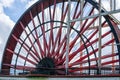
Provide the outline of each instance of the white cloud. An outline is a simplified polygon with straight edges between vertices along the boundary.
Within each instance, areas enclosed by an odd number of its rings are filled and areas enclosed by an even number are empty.
[[[2,56],[4,49],[6,43],[9,35],[15,23],[11,20],[9,16],[5,14],[4,9],[4,7],[11,7],[13,2],[13,0],[0,0],[0,56]],[[6,1],[6,5],[5,3]],[[1,63],[1,59],[0,61]],[[5,1],[5,2],[4,3],[4,1]],[[7,1],[8,1],[8,2],[7,3]]]
[[[0,2],[3,6],[4,7],[11,7],[14,1],[15,0],[0,0]]]
[[[1,3],[0,6],[0,14],[3,13],[3,7]]]
[[[15,23],[11,20],[9,16],[8,16],[3,13],[1,13],[0,16],[0,21],[1,27],[10,27],[12,29]]]
[[[11,20],[9,16],[8,16],[4,13],[4,9],[2,8],[7,7],[11,7],[14,1],[15,0],[0,0],[0,21],[1,27],[8,27],[12,28],[14,26],[14,22]]]
[[[39,0],[32,0],[28,2],[26,6],[26,10],[27,9],[36,2]]]
[[[0,21],[1,27],[8,27],[12,28],[14,26],[14,22],[10,19],[10,17],[5,14],[3,9],[4,5],[3,7],[2,3],[0,3]]]

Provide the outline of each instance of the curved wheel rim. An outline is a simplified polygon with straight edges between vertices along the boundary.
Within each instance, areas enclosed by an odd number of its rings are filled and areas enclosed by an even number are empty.
[[[54,70],[54,74],[65,74],[65,63],[66,43],[67,21],[68,3],[63,0],[57,0],[41,1],[43,0],[39,1],[25,12],[25,13],[20,19],[15,26],[10,36],[5,49],[3,59],[2,66],[3,72],[7,74],[11,73],[15,74],[22,73],[30,73],[28,72],[36,73],[36,71],[44,68],[50,71],[47,73],[45,69],[44,71],[46,73],[38,73],[40,74],[51,74],[51,69]],[[98,30],[97,28],[91,28],[92,24],[94,26],[97,22],[98,17],[95,17],[95,18],[83,20],[82,23],[78,22],[72,22],[70,27],[70,31],[69,56],[69,73],[72,74],[90,74],[97,73],[98,69],[98,39],[99,37],[97,36]],[[117,25],[111,19],[109,16],[104,16],[101,18],[104,18],[101,25],[103,26],[108,25],[108,26],[102,34],[102,55],[101,57],[102,61],[101,66],[102,64],[102,70],[110,73],[106,73],[111,75],[111,71],[115,71],[114,68],[118,69],[117,67],[119,64],[119,45],[115,46],[114,45],[114,50],[107,51],[105,50],[113,48],[110,45],[114,44],[119,43],[118,35],[117,34],[115,26]],[[98,9],[99,7],[94,1],[86,0],[85,1],[83,6],[84,10],[83,15],[84,16],[92,15],[94,11]],[[72,7],[72,9],[71,19],[75,19],[80,17],[81,13],[81,11],[79,8],[80,4],[79,1],[77,2],[72,2],[72,6],[74,5],[76,7]],[[54,67],[48,67],[52,65],[50,65],[46,67],[42,63],[38,65],[43,65],[40,67],[36,67],[40,61],[44,59],[45,58],[51,58],[54,62]],[[112,34],[113,38],[108,39]],[[89,10],[85,9],[89,6]],[[4,69],[6,69],[9,71],[4,71]],[[104,10],[101,11],[104,12]],[[103,53],[106,52],[105,54]],[[46,64],[47,65],[50,63]],[[39,68],[41,69],[36,69]]]

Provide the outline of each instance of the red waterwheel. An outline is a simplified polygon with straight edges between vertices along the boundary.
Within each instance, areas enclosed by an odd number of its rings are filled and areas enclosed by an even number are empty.
[[[5,48],[2,64],[2,74],[14,74],[12,75],[21,74],[41,74],[60,75],[65,74],[66,52],[66,46],[67,24],[68,2],[65,0],[40,0],[36,3],[26,11],[18,21],[15,26],[11,33]],[[98,73],[98,56],[99,52],[98,51],[99,47],[98,42],[99,44],[98,28],[99,26],[97,25],[99,17],[95,17],[86,19],[85,18],[82,22],[78,21],[74,22],[71,22],[70,27],[70,34],[69,49],[69,53],[68,74],[75,75],[73,74],[78,74],[80,75],[85,74],[94,75]],[[106,16],[102,16],[102,24],[101,22],[102,28],[102,37],[101,42],[102,40],[101,49],[101,74],[119,74],[120,58],[120,46],[115,44],[119,44],[119,30],[116,23],[114,21],[109,15],[104,15]],[[81,12],[80,6],[80,2],[79,0],[77,1],[71,1],[71,12],[70,14],[71,20],[74,19],[80,18],[81,13],[83,17],[92,15],[98,13],[99,6],[98,3],[97,3],[92,0],[85,0],[83,6],[83,12]],[[100,11],[104,13],[104,10]]]

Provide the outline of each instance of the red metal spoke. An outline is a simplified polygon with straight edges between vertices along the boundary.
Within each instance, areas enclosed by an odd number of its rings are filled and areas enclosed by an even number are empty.
[[[50,25],[51,32],[50,30],[49,44],[48,51],[50,57],[50,50],[52,45],[53,47],[54,43],[54,39],[53,28],[54,22],[51,22]],[[49,7],[50,20],[54,21],[55,14],[56,6],[56,0],[54,2],[53,15],[52,15],[51,11],[51,7]]]
[[[34,62],[34,61],[27,58],[20,54],[19,55],[13,51],[9,49],[6,50],[9,51],[10,54],[14,54],[19,57],[28,62],[34,65],[38,64],[36,63],[38,62]]]
[[[81,14],[81,10],[77,13],[79,14],[76,14],[78,7],[79,3],[77,3],[77,5],[75,9],[74,16],[73,14],[73,19],[75,19],[79,18],[79,17]],[[77,22],[73,22],[72,21],[71,26],[75,26],[73,25]],[[83,10],[85,6],[87,2],[86,1],[83,5]],[[79,2],[79,1],[78,0],[78,2]]]
[[[56,40],[55,40],[56,42],[55,43],[57,42],[57,40],[59,40],[58,42],[60,41],[60,38],[61,38],[61,32],[62,32],[62,23],[60,24],[60,28],[58,32],[57,37],[56,37]],[[66,14],[68,10],[68,3],[66,8],[64,14],[63,14],[63,11],[64,9],[62,10],[62,14],[63,16],[61,16],[61,21],[64,21]],[[58,57],[61,57],[65,53],[65,47],[62,52]],[[66,41],[66,34],[61,42],[62,42]],[[64,4],[61,6],[64,7]],[[72,27],[74,24],[72,24]],[[53,49],[55,48],[55,45]],[[80,15],[79,13],[78,15]],[[60,43],[59,43],[60,46]],[[58,38],[59,38],[59,39]]]
[[[55,50],[55,54],[53,56],[59,55],[59,52],[62,47],[63,47],[63,48],[62,52],[65,48],[66,46],[66,41],[64,41],[60,43],[56,51]]]
[[[39,48],[40,52],[41,51],[41,47],[38,35],[37,30],[35,29],[35,32],[37,40],[37,44]],[[32,12],[30,10],[30,16],[32,20],[33,26],[35,28],[36,28],[35,21],[34,23],[34,19],[32,15]],[[40,56],[38,52],[35,54],[37,54],[40,59]]]
[[[84,30],[87,23],[89,19],[84,20],[86,21],[81,25],[80,33],[81,32],[83,31],[81,30]],[[93,13],[94,9],[93,7],[92,9],[88,16],[89,16]],[[81,34],[82,34],[83,33],[81,33]]]
[[[62,23],[60,23],[60,29],[59,29],[57,34],[59,35],[58,40],[58,48],[61,43],[62,30],[63,29],[64,29],[62,25],[64,24]],[[63,21],[65,20],[65,15],[66,17],[67,9],[64,13],[64,7],[65,9],[64,5],[65,6],[63,1],[62,7],[61,18],[60,20]],[[58,53],[59,53],[60,49],[59,49]],[[58,54],[58,55],[59,55],[60,54]]]
[[[44,52],[41,46],[41,44],[38,45],[40,45],[39,49],[40,47],[40,53],[42,59],[44,55]],[[39,24],[41,24],[41,22],[38,14],[37,16]],[[39,39],[40,38],[36,39],[39,40]]]
[[[80,3],[79,2],[81,1],[78,1],[76,7],[75,6],[75,11],[73,17],[74,20],[76,16],[76,14],[77,13]],[[81,11],[78,13],[78,17],[80,15]]]
[[[62,30],[62,23],[60,27],[57,37],[55,41],[57,42],[57,40],[59,40],[60,41],[60,38],[61,38],[61,33],[62,31],[61,30]],[[65,13],[63,17],[61,17],[61,21],[64,21],[65,17],[68,10],[68,4],[64,14]],[[81,12],[79,12],[76,18],[79,17],[79,16]],[[64,41],[65,40],[65,38],[62,41]],[[76,14],[73,15],[76,16]],[[72,27],[74,24],[72,24]],[[64,37],[66,37],[66,35]],[[85,4],[84,4],[85,5]],[[64,5],[63,6],[64,6]],[[78,7],[78,6],[77,6]],[[62,12],[63,13],[63,12]],[[75,17],[74,17],[75,18]],[[58,39],[59,38],[59,39]],[[55,46],[54,46],[55,47]],[[54,49],[54,48],[53,49]],[[63,51],[64,52],[64,51]]]
[[[50,56],[50,50],[52,45],[54,45],[54,40],[53,36],[54,38],[53,33],[53,22],[51,22],[51,26],[50,29],[51,27],[50,33],[49,42],[48,53]],[[51,43],[52,43],[52,44],[51,45]]]
[[[79,13],[76,15],[76,10],[75,11],[73,18],[78,18],[80,15],[81,14],[81,11],[79,11]],[[63,18],[65,18],[66,14],[68,10],[68,4],[65,13],[63,17],[61,17],[61,21],[64,21],[64,19]],[[60,28],[60,30],[59,30],[61,34],[61,30],[63,29],[61,27],[62,27],[62,23]],[[71,26],[74,26],[75,22],[71,23]],[[77,3],[76,9],[77,9],[79,4]],[[84,6],[85,6],[86,2],[84,3]],[[62,10],[62,14],[64,9]],[[61,36],[60,34],[58,36]],[[66,39],[63,39],[63,41]],[[66,37],[66,35],[64,37]],[[75,17],[75,16],[77,16]],[[63,52],[65,52],[63,51]],[[64,6],[64,5],[63,5]],[[63,14],[62,15],[63,15]],[[71,31],[71,30],[70,30]]]
[[[73,66],[83,64],[88,63],[88,60],[84,60],[82,61],[74,63],[76,62],[74,62],[69,64],[69,68],[71,68]],[[118,55],[115,53],[113,54],[109,54],[102,56],[101,57],[102,60],[105,59],[112,57],[114,57]],[[98,58],[92,58],[91,57],[90,62],[98,60]],[[59,68],[64,68],[66,66],[64,65],[59,65],[61,66],[58,65]]]
[[[71,40],[70,47],[70,52],[73,47],[76,41],[78,40],[79,36],[76,36],[74,40],[72,42]],[[88,20],[89,19],[86,19],[82,26],[80,27],[82,27],[81,30],[83,30],[83,29],[86,24]],[[96,34],[98,30],[97,30],[91,35],[91,37],[87,39],[89,40]],[[102,26],[104,26],[106,22],[105,20],[102,24]],[[89,15],[93,12],[94,11],[91,11],[91,13]],[[91,9],[93,10],[95,8]]]
[[[41,57],[42,59],[44,55],[44,52],[42,48],[40,44],[39,43],[40,46],[39,46],[41,54],[40,53]],[[36,39],[34,34],[32,32],[31,34],[32,36],[36,41],[40,39],[38,38]],[[30,44],[33,45],[31,47],[35,46],[34,45],[34,43]],[[39,18],[39,17],[38,16],[38,18]],[[38,52],[37,51],[37,53],[38,53]],[[39,57],[39,56],[38,55],[38,57]]]
[[[34,56],[38,59],[38,62],[40,60],[38,54],[37,53],[39,52],[35,52],[31,49],[30,48],[29,44],[27,44],[25,43],[24,42],[22,39],[18,39],[21,41],[19,43],[22,45],[23,42],[25,44],[23,44],[25,46],[23,47],[29,48],[29,49],[33,54],[34,52]],[[33,42],[32,44],[31,48],[33,46]]]
[[[87,69],[87,72],[89,68],[92,70],[96,70],[96,73],[97,73],[97,70],[100,68],[98,66],[92,65],[89,67],[90,66],[80,67],[76,67],[70,68],[69,73],[78,72],[76,71],[85,70],[86,71]],[[108,67],[110,66],[106,67],[101,67],[101,70],[108,71],[110,70],[111,72],[112,68],[113,67]],[[111,75],[103,74],[102,73],[102,77],[104,75],[105,77],[105,75],[109,76]],[[95,74],[94,73],[94,77],[96,75],[97,76],[99,74]],[[81,73],[77,73],[75,74],[79,74]],[[119,70],[119,69],[118,68],[118,70]]]
[[[57,60],[56,61],[55,60],[56,66],[59,61],[63,61],[64,64],[63,57],[65,54],[66,42],[66,41],[62,44],[63,45],[58,47],[61,47],[57,50],[59,51],[54,52],[57,54],[53,56],[56,57]],[[60,48],[61,50],[62,51],[60,54],[59,50]],[[62,46],[64,48],[61,49],[61,48]]]
[[[66,50],[66,43],[65,39],[66,39],[65,36],[62,42],[64,41],[65,43],[63,46],[62,52],[61,53],[57,53],[58,57],[57,55],[57,58],[61,58],[61,61],[60,62],[63,62],[64,64],[64,60],[62,59],[64,54],[65,54]],[[56,63],[58,66],[59,62],[59,61]]]
[[[24,43],[23,46],[22,43],[18,40],[20,39],[17,39],[13,34],[12,36],[15,40],[21,44],[24,49],[29,53],[27,54],[30,54],[33,59],[38,62],[40,61],[33,55],[34,54],[30,52],[32,51],[28,50],[30,49],[26,47]]]
[[[81,57],[79,60],[75,61],[75,63],[83,60],[87,58],[87,57],[92,55],[92,53],[93,55],[95,51],[95,54],[98,50],[98,49],[97,47],[94,51],[90,52],[88,53],[90,54],[87,54]],[[110,43],[114,42],[114,39],[113,39],[111,40],[110,40],[101,46],[102,50],[106,45],[112,44]]]
[[[32,53],[32,57],[34,57],[37,62],[39,62],[39,60],[38,56],[36,56],[36,53],[32,50],[33,49],[29,50],[30,46],[29,48],[28,44],[24,43],[23,46],[24,49],[28,51],[30,51],[27,53],[29,53],[31,50],[33,54],[34,52],[34,56]],[[13,35],[12,35],[16,41],[18,41],[22,46],[22,42],[25,42],[21,39],[17,39],[17,37]],[[35,57],[36,57],[36,58],[35,58]]]
[[[53,11],[52,20],[54,20],[56,7],[56,0],[54,0],[54,6]]]
[[[90,29],[90,27],[95,21],[98,17],[94,18],[93,18],[87,26],[82,30],[80,34],[83,34],[89,27]]]
[[[75,36],[77,37],[71,42],[70,47],[70,52],[73,47],[76,41],[77,39],[78,41],[79,36]],[[89,23],[85,29],[86,31],[92,23],[97,19],[97,17],[95,18]],[[82,28],[83,28],[88,20],[86,20],[82,26]],[[89,15],[91,15],[92,11],[93,13],[94,8],[93,7]],[[102,25],[104,25],[106,23],[104,22]],[[73,23],[72,26],[74,25]],[[81,34],[83,33],[82,31]],[[79,13],[78,15],[80,15]],[[96,30],[96,32],[97,32],[97,31]]]
[[[47,42],[45,36],[45,28],[44,24],[41,26],[41,28],[43,35],[43,40],[44,52],[44,57],[47,56],[46,51],[48,48]],[[44,23],[44,5],[45,4],[41,3],[42,16],[42,22]]]
[[[91,42],[87,44],[87,48],[88,47],[92,44],[93,44],[97,42],[98,42],[99,38],[97,38],[91,41]],[[102,38],[104,38],[112,32],[110,31],[107,32],[102,35]],[[90,36],[90,38],[91,38],[91,37]],[[91,43],[91,44],[90,44],[90,43]]]
[[[63,49],[60,50],[63,52],[59,53],[55,53],[57,54],[55,55],[57,58],[56,62],[55,60],[56,66],[62,63],[64,63],[64,58],[63,57],[65,54],[66,49],[65,51],[66,45],[66,40],[63,45]]]
[[[71,61],[74,57],[75,55],[81,51],[83,51],[85,48],[83,43],[78,49],[79,50],[77,50],[70,55],[69,54],[70,60]],[[100,38],[96,38],[96,39],[90,42],[91,43],[86,43],[87,48],[88,47],[93,45],[92,44],[96,43],[99,39]],[[109,31],[107,32],[106,33],[102,35],[102,39],[103,38],[112,32]],[[95,35],[91,35],[88,40],[89,40]],[[95,33],[99,30],[97,30],[93,33]]]
[[[86,66],[78,68],[80,67],[75,68],[77,67],[73,68],[74,69],[69,71],[72,72],[73,72],[81,70],[88,70],[89,68],[90,67],[90,69],[97,70],[98,68],[99,67],[95,65],[91,65],[91,66]],[[105,66],[107,67],[101,67],[101,69],[108,69],[112,70],[112,68],[110,66],[109,68],[110,64],[119,62],[119,60],[113,60],[111,61],[105,62],[100,65]],[[107,66],[108,65],[108,68]],[[71,69],[72,69],[72,68],[71,67]]]
[[[105,66],[107,67],[101,67],[101,69],[108,69],[112,70],[112,68],[110,66],[109,68],[110,64],[119,62],[119,60],[113,60],[111,61],[105,62],[100,65]],[[86,67],[76,68],[75,69],[70,71],[70,72],[73,71],[71,72],[77,71],[81,69],[84,70],[84,69],[88,70],[89,68],[89,66],[84,66]],[[90,68],[96,70],[99,68],[95,65],[91,65]],[[108,68],[107,66],[108,65]]]
[[[119,60],[112,60],[110,61],[109,61],[101,63],[102,66],[110,65],[111,63],[111,66],[114,62],[115,63],[119,62]]]
[[[60,26],[59,31],[58,29],[57,35],[55,39],[55,42],[52,49],[51,53],[54,53],[54,50],[56,46],[57,42],[58,40],[59,42],[62,32],[62,30],[63,26],[62,28],[63,23],[61,23]],[[61,21],[64,21],[66,15],[68,10],[68,3],[64,13],[61,17]],[[64,5],[63,6],[64,8]],[[64,35],[64,37],[65,37],[65,36]],[[64,38],[64,40],[65,40],[65,39]]]
[[[37,55],[35,56],[39,58],[39,55],[35,47],[32,42],[32,41],[28,35],[28,38],[28,39],[30,43],[35,51],[35,52],[31,50],[33,52]],[[22,27],[26,34],[27,36],[28,34],[26,30],[25,29],[24,24],[23,26],[22,22],[20,22],[21,27]],[[27,47],[28,45],[24,43]],[[20,40],[23,42],[21,39]]]
[[[88,63],[88,60],[84,60],[79,62],[74,63],[74,62],[70,64],[69,63],[69,67],[75,66],[76,65]],[[101,57],[102,60],[108,58],[117,56],[117,54],[115,53],[113,54],[109,54],[102,56]],[[90,62],[98,60],[98,58],[92,58],[91,57]]]
[[[77,54],[78,53],[81,51],[83,51],[85,49],[84,46],[85,45],[81,45],[79,49],[72,53],[71,54],[70,56],[69,54],[69,61],[71,61]],[[87,48],[88,47],[92,44],[93,44],[98,41],[98,38],[96,39],[90,43],[86,44]],[[58,64],[62,64],[60,63],[65,61],[65,56],[61,61],[57,62],[57,66]],[[91,54],[95,54],[93,53],[98,51],[98,48],[93,51],[88,54],[90,54],[93,55]],[[111,33],[110,32],[110,31],[106,33],[102,36],[102,38]],[[113,39],[111,42],[113,42],[115,40]],[[86,59],[88,56],[88,55],[86,55]],[[108,41],[109,45],[110,43],[109,42],[111,41]],[[104,47],[106,46],[101,46]],[[106,44],[107,46],[107,43]],[[104,43],[104,45],[105,45],[105,44]],[[65,54],[65,51],[64,52]],[[82,59],[82,58],[81,57],[81,59]],[[89,55],[89,56],[90,56],[90,55]]]
[[[80,25],[80,32],[83,30],[89,19],[86,19],[82,25]],[[92,8],[88,16],[89,16],[93,13],[94,9],[95,8]],[[80,12],[78,14],[75,18],[78,18],[81,14],[81,9]],[[72,21],[71,26],[74,26],[75,22],[73,22]],[[86,3],[86,1],[83,6],[83,9],[85,7]]]
[[[35,52],[31,49],[30,48],[28,44],[24,43],[23,45],[24,45],[29,48],[30,52],[31,50],[33,54],[34,52],[35,57],[37,57],[38,61],[37,59],[38,63],[40,60],[38,54],[35,54],[39,52]],[[43,56],[42,57],[43,53],[42,49],[41,48],[41,52],[40,56],[41,54],[41,60]],[[31,48],[35,45],[34,44],[33,42]],[[24,42],[21,38],[20,40],[22,42]],[[23,43],[19,43],[21,44]]]
[[[77,35],[73,41],[71,41],[70,46],[70,52],[71,50],[78,39],[80,37],[78,36]],[[98,30],[96,30],[91,37],[92,37],[96,34]],[[85,23],[87,20],[83,23],[85,24]],[[82,27],[85,26],[84,24]],[[88,40],[90,40],[89,38]]]
[[[70,68],[72,69],[68,71],[72,73],[73,72],[74,72],[82,70],[89,70],[89,68],[95,70],[99,69],[98,68],[97,66],[93,65],[89,66],[80,67],[76,67]],[[79,73],[78,72],[78,74],[79,74]]]
[[[77,56],[77,52],[78,53],[84,49],[85,49],[84,46],[84,44],[83,44],[78,48],[79,49],[69,55],[69,60],[71,61],[73,59],[76,54]],[[76,41],[79,37],[80,36],[76,36],[76,37],[70,44],[70,52],[72,48],[73,48]],[[87,44],[86,42],[87,45],[85,46],[89,47],[92,43],[93,44],[98,41],[98,38],[92,41],[90,41],[92,42]],[[92,40],[90,39],[96,34],[98,30],[96,30],[88,39],[88,40]],[[110,31],[106,32],[106,33],[102,35],[102,39],[103,38],[109,34],[110,34]],[[65,52],[65,51],[64,49],[62,54],[66,53]],[[102,25],[104,25],[106,23],[104,22]],[[65,59],[64,57],[64,59],[63,62]],[[60,62],[62,62],[61,60]],[[58,61],[58,63],[59,63],[59,62]]]
[[[19,70],[25,70],[30,71],[35,70],[35,67],[26,66],[16,65],[16,68],[15,65],[9,64],[2,64],[8,66],[11,68]]]

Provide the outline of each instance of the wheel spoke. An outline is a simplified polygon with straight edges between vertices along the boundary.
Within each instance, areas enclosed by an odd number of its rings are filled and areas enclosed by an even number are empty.
[[[34,65],[38,64],[37,63],[32,61],[33,60],[30,60],[27,58],[19,54],[19,55],[13,51],[9,49],[6,50],[8,51],[12,54],[14,54],[23,59],[24,60],[25,60],[30,63]]]
[[[32,51],[34,53],[35,53],[38,58],[39,58],[39,55],[35,47],[32,42],[32,41],[29,36],[28,37],[28,39],[31,44],[32,45],[34,46],[32,46],[35,51],[36,52]],[[24,27],[21,21],[20,23],[26,34],[27,36],[28,34],[27,33],[27,32]],[[27,46],[28,46],[25,42],[24,44]],[[25,41],[20,40],[23,42]]]

